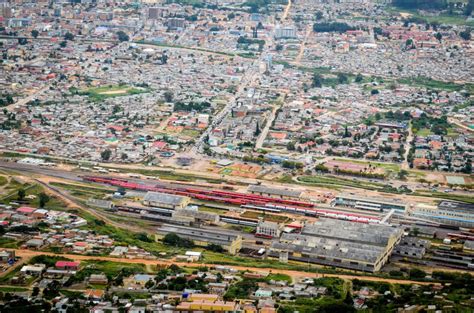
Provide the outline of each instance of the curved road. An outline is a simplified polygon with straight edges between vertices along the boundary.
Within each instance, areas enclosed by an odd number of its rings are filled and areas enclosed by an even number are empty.
[[[120,263],[129,263],[149,265],[169,266],[173,264],[182,267],[188,267],[192,268],[203,267],[214,268],[220,264],[213,264],[190,262],[176,262],[172,260],[160,260],[138,259],[117,258],[100,256],[75,255],[73,254],[58,254],[54,253],[19,249],[14,249],[16,256],[24,258],[29,258],[40,255],[46,255],[63,257],[77,261],[95,260],[102,261],[108,261]],[[384,282],[395,284],[417,284],[421,285],[438,284],[440,283],[414,281],[408,280],[384,278],[363,275],[359,276],[355,275],[339,274],[327,274],[290,270],[263,268],[245,266],[223,265],[227,268],[235,269],[241,271],[262,272],[269,272],[289,275],[291,278],[306,278],[337,277],[343,279],[359,279],[367,281]]]

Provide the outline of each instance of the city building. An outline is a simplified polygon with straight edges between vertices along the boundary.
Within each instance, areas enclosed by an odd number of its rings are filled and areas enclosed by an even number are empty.
[[[147,194],[145,195],[143,203],[148,206],[153,206],[163,208],[174,209],[172,210],[179,209],[183,209],[190,203],[190,198],[182,196],[168,194],[164,193],[152,192],[147,192]]]
[[[207,246],[211,244],[219,245],[229,253],[231,254],[235,254],[242,248],[242,238],[240,235],[231,233],[207,229],[173,225],[165,224],[157,229],[156,239],[159,240],[164,238],[166,234],[173,233],[182,238],[185,238],[193,241],[197,246]]]
[[[280,236],[281,232],[281,228],[279,224],[275,222],[261,220],[257,225],[255,236],[259,237],[272,238],[277,238]]]
[[[296,38],[296,29],[293,27],[285,26],[287,27],[277,27],[275,30],[275,38],[278,39]]]
[[[357,223],[339,220],[323,218],[313,224],[307,224],[302,230],[301,234],[282,234],[279,242],[273,242],[269,251],[269,256],[277,258],[293,260],[369,272],[377,272],[386,264],[395,246],[400,240],[403,233],[401,229],[388,226]]]

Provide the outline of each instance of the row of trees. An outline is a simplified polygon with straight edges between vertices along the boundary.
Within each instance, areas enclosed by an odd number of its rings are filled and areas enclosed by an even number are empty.
[[[200,102],[190,102],[186,103],[179,101],[174,104],[174,108],[172,109],[176,112],[177,111],[181,111],[192,112],[190,111],[202,112],[209,109],[211,107],[211,103],[210,103],[206,101]]]
[[[336,32],[343,33],[349,30],[353,30],[357,29],[351,26],[346,23],[340,22],[321,22],[313,24],[313,31],[316,32]]]

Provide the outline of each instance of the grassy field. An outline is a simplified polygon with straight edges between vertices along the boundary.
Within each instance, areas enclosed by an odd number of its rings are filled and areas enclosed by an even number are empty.
[[[51,185],[68,191],[72,196],[79,197],[87,199],[91,197],[99,199],[103,198],[106,195],[110,193],[116,191],[113,189],[109,189],[97,187],[82,186],[70,184],[53,182],[52,181]]]
[[[28,288],[19,287],[3,286],[1,287],[0,288],[0,292],[6,293],[11,292],[9,293],[16,292],[25,292],[29,290]]]
[[[300,182],[312,185],[324,187],[329,188],[332,186],[341,187],[352,187],[365,189],[372,190],[380,190],[385,186],[381,183],[365,182],[355,181],[347,179],[330,177],[328,176],[301,176],[297,178]]]
[[[78,92],[81,95],[86,95],[90,98],[95,101],[99,101],[108,98],[120,96],[125,96],[139,94],[148,92],[148,90],[144,88],[138,88],[125,85],[110,85],[106,86],[96,87],[85,89],[87,90],[82,90]]]
[[[292,279],[289,275],[283,274],[271,273],[273,274],[269,274],[266,278],[267,281],[273,280],[276,281],[285,281],[289,283],[293,282],[292,281]]]
[[[412,15],[413,17],[422,19],[426,21],[427,23],[431,23],[436,22],[441,24],[456,25],[474,26],[474,21],[467,21],[465,16],[457,15],[451,15],[443,13],[437,16],[431,16],[423,15],[419,14],[416,10],[411,10],[394,7],[393,6],[386,9],[389,11],[395,13],[407,13]]]
[[[184,129],[181,133],[181,135],[186,136],[193,138],[196,138],[200,136],[200,132],[198,130],[188,129]]]
[[[417,190],[413,195],[420,196],[431,197],[450,200],[464,202],[474,204],[474,197],[470,196],[460,195],[448,193],[438,192],[429,192],[421,191]]]
[[[140,169],[132,169],[128,168],[126,171],[129,173],[134,173],[152,177],[156,177],[157,175],[160,179],[169,180],[173,180],[187,182],[194,182],[198,180],[205,181],[218,184],[226,182],[225,180],[219,179],[210,178],[202,176],[199,176],[191,174],[185,174],[177,173],[173,171],[169,170]],[[123,169],[117,168],[110,166],[104,166],[104,168],[110,169],[114,169],[123,171]]]
[[[420,136],[425,137],[433,134],[430,129],[424,128],[420,129],[416,132],[417,137],[418,136]]]
[[[398,164],[391,163],[373,162],[369,162],[360,160],[356,160],[344,159],[336,158],[336,161],[340,161],[343,162],[360,164],[367,165],[371,164],[370,165],[381,168],[391,171],[398,172],[400,171],[400,165]]]
[[[0,176],[0,186],[3,186],[7,184],[8,183],[8,179],[4,176]]]
[[[206,212],[214,213],[219,214],[223,214],[227,212],[227,210],[217,208],[209,207],[204,205],[200,206],[202,205],[199,206],[199,211]]]
[[[251,211],[247,211],[240,215],[240,216],[244,218],[248,218],[257,220],[258,218],[262,218],[266,221],[270,221],[274,222],[283,223],[287,221],[289,219],[285,216],[283,216],[277,215],[264,213]]]
[[[453,82],[446,82],[435,80],[425,77],[413,77],[411,78],[401,78],[397,80],[399,83],[414,86],[423,87],[429,89],[433,89],[451,91],[459,91],[465,89],[469,92],[474,92],[474,84],[460,84]]]
[[[31,196],[31,195],[35,196],[35,199],[25,199],[21,204],[33,207],[39,207],[39,199],[38,195],[45,190],[39,185],[35,184],[33,185],[20,185],[17,190],[12,190],[12,193],[0,201],[0,203],[8,204],[12,201],[18,201],[17,191],[20,187],[24,189],[26,193],[26,196]],[[65,204],[58,198],[50,195],[50,200],[46,204],[44,208],[54,210],[64,210]]]

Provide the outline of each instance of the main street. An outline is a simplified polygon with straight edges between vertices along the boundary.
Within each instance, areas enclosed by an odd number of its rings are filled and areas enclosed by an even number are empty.
[[[192,262],[177,262],[173,260],[159,259],[161,260],[139,259],[118,258],[101,256],[93,256],[69,254],[64,254],[38,251],[19,249],[14,249],[16,257],[27,258],[31,258],[35,256],[44,255],[54,256],[66,258],[76,261],[88,261],[92,260],[99,261],[107,261],[120,263],[152,265],[163,267],[174,265],[187,268],[195,268],[202,267],[215,268],[219,264],[215,264]],[[428,285],[432,284],[437,285],[440,283],[414,281],[409,280],[385,278],[360,274],[362,275],[334,274],[326,274],[303,271],[289,270],[260,267],[256,267],[231,265],[225,265],[225,267],[240,271],[263,272],[281,274],[285,274],[291,277],[294,281],[298,279],[305,278],[335,277],[348,280],[355,279],[359,279],[367,281],[382,282],[397,284],[409,284]]]

